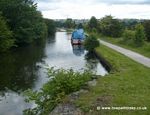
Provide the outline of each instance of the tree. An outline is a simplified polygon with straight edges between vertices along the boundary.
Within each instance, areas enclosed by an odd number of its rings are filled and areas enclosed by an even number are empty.
[[[144,28],[141,24],[137,24],[135,30],[136,28],[135,33],[135,41],[134,39],[136,46],[142,46],[144,42],[145,38],[146,39],[145,35]]]
[[[146,35],[147,41],[150,41],[150,20],[146,20],[146,22],[145,20],[143,24],[144,26],[145,33]]]
[[[48,35],[54,35],[56,31],[56,25],[54,21],[50,19],[44,19],[48,30]]]
[[[140,22],[139,21],[138,19],[123,19],[122,22],[124,27],[130,30],[134,30],[136,25]]]
[[[91,52],[97,47],[100,45],[98,40],[97,39],[94,35],[90,35],[89,37],[85,39],[84,45],[85,49],[89,51],[90,52]]]
[[[82,23],[79,23],[78,27],[76,28],[81,29],[83,28],[83,27]]]
[[[113,17],[111,16],[106,16],[100,20],[100,30],[103,35],[114,37],[120,37],[122,33],[123,29],[122,23],[117,19],[113,19]]]
[[[135,31],[126,29],[124,32],[122,38],[123,36],[123,43],[126,44],[132,44],[135,38]]]
[[[2,11],[2,15],[7,19],[8,25],[13,33],[15,39],[15,43],[18,45],[27,44],[31,43],[36,40],[45,38],[45,37],[47,33],[47,29],[44,21],[42,17],[41,12],[37,11],[37,7],[36,3],[33,2],[33,0],[1,0],[0,3],[0,11]]]
[[[0,14],[0,52],[5,51],[13,46],[14,42],[14,40],[12,38],[12,33],[7,26],[6,22]]]
[[[111,21],[113,17],[111,16],[106,16],[100,20],[100,25],[99,23],[101,32],[103,35],[111,36],[110,25],[111,27]]]
[[[47,33],[46,23],[45,25],[43,18],[42,20],[41,14],[40,12],[36,12],[27,10],[28,11],[23,12],[26,14],[23,14],[25,18],[21,20],[21,21],[17,23],[16,27],[13,29],[15,34],[16,42],[18,45],[22,44],[20,45],[25,44],[29,44],[36,40],[45,38]]]
[[[88,24],[89,28],[92,29],[97,28],[98,23],[96,17],[92,16]]]
[[[73,28],[74,26],[73,20],[70,18],[68,18],[65,23],[66,28]]]

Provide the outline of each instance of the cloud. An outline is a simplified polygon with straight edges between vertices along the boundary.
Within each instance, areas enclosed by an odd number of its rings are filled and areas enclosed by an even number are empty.
[[[51,3],[58,2],[56,3],[62,2],[77,3],[83,4],[82,3],[84,4],[88,2],[89,3],[94,3],[92,4],[96,3],[100,3],[113,4],[150,4],[150,0],[88,0],[84,1],[80,0],[35,0],[35,2],[42,2]]]
[[[125,5],[112,5],[108,8],[112,9],[109,11],[111,11],[111,15],[112,15],[118,18],[130,18],[145,19],[150,19],[150,15],[146,15],[149,14],[150,14],[149,11],[150,13],[150,9],[149,5],[138,5],[140,4],[132,5],[127,4]]]
[[[132,5],[150,5],[150,0],[85,0],[87,1],[76,0],[72,1],[74,0],[36,0],[34,1],[38,3],[38,9],[42,11],[51,10],[55,10],[61,8],[64,3],[69,5],[71,4],[78,5],[82,7],[84,7],[86,5],[92,5],[90,6],[98,4],[114,5],[127,5],[125,4]],[[70,6],[65,6],[68,7]]]
[[[47,2],[49,3],[44,2],[40,2],[36,5],[38,6],[38,10],[43,11],[55,10],[59,9],[59,4],[57,4],[54,2],[55,3],[51,3]]]
[[[79,0],[36,0],[34,1],[38,3],[38,10],[42,11],[44,17],[48,18],[57,19],[70,17],[71,18],[90,18],[91,16],[95,16],[98,18],[100,18],[106,15],[110,15],[114,16],[118,18],[146,18],[150,19],[150,15],[148,15],[150,11],[150,0],[87,0],[83,1]]]
[[[94,0],[95,2],[100,3],[113,4],[128,4],[132,5],[137,4],[150,4],[150,1],[148,0]]]
[[[60,2],[62,0],[35,0],[35,2],[50,2],[48,3],[56,2]]]

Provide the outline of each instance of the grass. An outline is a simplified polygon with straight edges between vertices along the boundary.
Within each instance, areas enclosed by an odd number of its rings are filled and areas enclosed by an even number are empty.
[[[105,41],[109,42],[113,44],[115,44],[119,46],[123,47],[127,49],[129,49],[133,51],[137,52],[147,57],[150,57],[150,42],[145,42],[143,46],[141,47],[137,47],[134,45],[135,44],[131,42],[133,41],[126,43],[122,41],[122,38],[117,38],[105,37],[101,37],[99,38]]]
[[[82,94],[79,99],[75,102],[77,106],[81,108],[87,115],[92,115],[90,114],[97,115],[101,114],[104,115],[148,115],[150,112],[150,100],[149,96],[150,92],[150,68],[148,68],[140,64],[135,62],[119,53],[109,48],[102,45],[96,49],[97,54],[102,54],[104,58],[108,60],[113,67],[113,69],[110,74],[104,77],[99,78],[97,81],[97,85],[93,87],[91,87],[89,92],[85,94]],[[106,107],[125,107],[123,106],[130,107],[147,107],[147,110],[101,110],[97,111],[97,106]]]

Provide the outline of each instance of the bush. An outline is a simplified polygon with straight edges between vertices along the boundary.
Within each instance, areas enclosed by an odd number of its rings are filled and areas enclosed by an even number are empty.
[[[87,39],[85,39],[84,45],[85,49],[91,52],[92,51],[101,44],[99,42],[97,39],[94,35],[90,35]]]
[[[95,28],[93,28],[92,31],[93,33],[97,33],[97,29]]]
[[[144,43],[145,38],[146,40],[146,34],[145,36],[144,28],[141,24],[137,24],[136,27],[135,33],[135,37],[134,41],[137,47],[138,46],[142,46]]]
[[[126,29],[123,34],[123,42],[128,43],[128,42],[132,42],[135,38],[135,32],[131,30],[128,30]]]
[[[51,79],[43,86],[42,90],[38,92],[36,91],[32,92],[34,91],[29,90],[24,93],[29,97],[25,100],[30,101],[35,101],[35,102],[37,105],[37,107],[33,109],[29,109],[24,111],[24,114],[30,115],[28,114],[35,115],[39,114],[42,115],[46,115],[56,107],[58,103],[61,103],[65,97],[67,95],[71,93],[79,90],[87,81],[91,80],[92,74],[92,73],[88,71],[84,71],[83,73],[78,72],[74,72],[72,69],[68,70],[61,69],[55,70],[53,68],[49,68],[51,69],[48,69],[48,75]]]

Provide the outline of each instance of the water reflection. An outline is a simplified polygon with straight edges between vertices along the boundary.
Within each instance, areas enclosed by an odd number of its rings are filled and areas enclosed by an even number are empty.
[[[72,48],[73,52],[76,56],[80,56],[84,54],[84,49],[83,45],[72,45]]]
[[[95,70],[96,69],[99,62],[99,60],[97,60],[93,52],[88,52],[85,56],[87,62],[86,65],[90,70]]]
[[[33,46],[28,46],[25,48],[21,48],[17,50],[10,52],[6,54],[1,55],[0,60],[0,91],[2,91],[6,89],[13,90],[11,91],[17,92],[24,91],[25,89],[34,87],[34,82],[37,78],[37,72],[39,68],[39,67],[37,64],[37,62],[42,62],[42,59],[44,56],[43,46],[31,45]]]
[[[25,109],[30,108],[28,107],[32,107],[35,105],[33,104],[25,103],[24,100],[23,96],[20,94],[21,95],[17,95],[19,94],[12,91],[7,91],[6,93],[5,91],[5,95],[4,97],[0,97],[0,115],[22,115],[22,111]]]
[[[41,73],[38,72],[42,69],[38,64],[39,63],[43,63],[43,60],[42,60],[45,56],[45,49],[44,51],[45,46],[45,42],[43,41],[41,45],[37,42],[37,43],[32,45],[23,47],[18,49],[14,49],[14,50],[7,53],[3,54],[0,55],[0,115],[21,115],[23,110],[28,107],[32,106],[32,104],[28,104],[24,102],[24,97],[22,96],[22,92],[27,89],[30,88],[35,88],[37,84],[36,84],[39,78]]]

